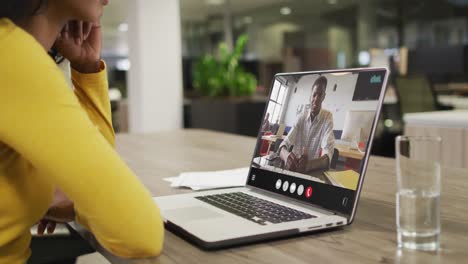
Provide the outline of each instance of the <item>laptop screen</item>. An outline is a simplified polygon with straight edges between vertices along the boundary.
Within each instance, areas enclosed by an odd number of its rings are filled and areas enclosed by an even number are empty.
[[[387,70],[383,68],[370,68],[353,70],[284,74],[276,75],[271,89],[268,103],[262,121],[247,183],[249,185],[345,214],[351,215],[361,184],[361,176],[365,170],[373,134],[385,88]]]

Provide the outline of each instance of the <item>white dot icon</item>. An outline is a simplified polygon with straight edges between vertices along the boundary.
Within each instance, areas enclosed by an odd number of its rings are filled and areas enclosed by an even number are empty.
[[[297,193],[300,197],[303,193],[304,191],[304,186],[303,185],[299,185],[299,187],[297,189]]]
[[[282,183],[281,179],[278,179],[276,182],[275,186],[278,191],[281,187]]]
[[[296,190],[296,184],[294,183],[292,183],[290,187],[290,192],[291,194],[295,192]]]

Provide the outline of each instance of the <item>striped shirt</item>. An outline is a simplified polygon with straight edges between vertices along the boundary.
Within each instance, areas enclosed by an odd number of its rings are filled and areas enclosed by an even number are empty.
[[[320,148],[321,150],[321,155],[328,155],[330,162],[333,156],[334,146],[333,121],[333,117],[332,113],[325,109],[321,109],[318,115],[311,122],[310,114],[310,110],[303,113],[298,119],[296,123],[292,128],[285,140],[282,143],[280,147],[285,146],[288,151],[292,145],[293,147],[292,152],[298,157],[302,156],[305,151],[307,153],[309,161],[320,157]]]

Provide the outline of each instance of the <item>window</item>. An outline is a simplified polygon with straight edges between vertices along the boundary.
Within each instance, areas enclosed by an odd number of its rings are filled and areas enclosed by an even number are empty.
[[[267,113],[269,113],[269,119],[270,123],[275,123],[281,119],[281,116],[284,104],[286,97],[288,87],[280,82],[281,81],[276,80],[273,86],[268,106]]]

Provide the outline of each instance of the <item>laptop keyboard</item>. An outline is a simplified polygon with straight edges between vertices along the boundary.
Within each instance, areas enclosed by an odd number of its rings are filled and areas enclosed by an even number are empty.
[[[234,214],[264,226],[268,223],[278,224],[279,223],[295,221],[305,219],[315,218],[315,216],[302,212],[262,199],[240,192],[236,192],[232,193],[227,193],[194,197],[197,199]]]

